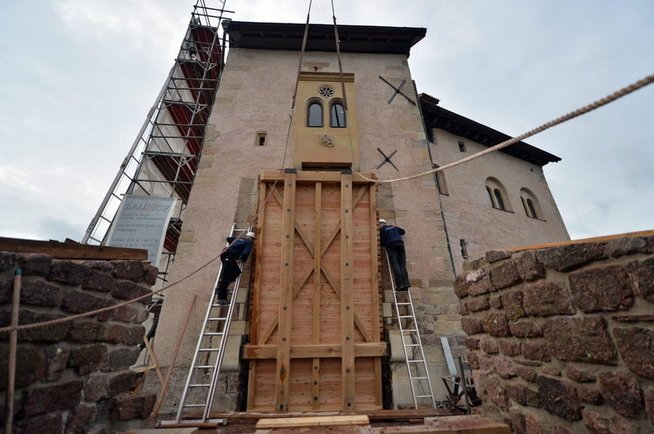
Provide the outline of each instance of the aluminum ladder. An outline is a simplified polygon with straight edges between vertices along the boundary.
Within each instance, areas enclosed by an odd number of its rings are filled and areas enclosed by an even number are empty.
[[[242,274],[235,280],[230,300],[228,305],[222,305],[218,303],[218,297],[215,289],[223,270],[222,262],[214,284],[214,291],[208,306],[201,331],[179,405],[175,421],[169,425],[179,424],[185,411],[202,410],[202,417],[195,422],[225,424],[227,420],[221,419],[209,419],[220,372],[239,289]],[[243,235],[252,229],[249,225],[244,229],[237,229],[235,222],[231,228],[229,236]],[[245,265],[240,263],[241,270]],[[170,424],[162,422],[162,426]],[[190,419],[185,419],[186,423]]]
[[[419,408],[418,402],[424,403],[426,401],[430,402],[431,406],[435,409],[436,403],[433,392],[417,321],[415,315],[411,294],[409,290],[405,291],[397,292],[388,253],[384,248],[390,278],[394,302],[394,308],[396,315],[404,352],[411,390],[415,408]]]

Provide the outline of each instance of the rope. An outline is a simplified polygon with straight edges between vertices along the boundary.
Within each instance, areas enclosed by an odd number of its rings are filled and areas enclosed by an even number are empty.
[[[365,180],[376,183],[389,183],[413,179],[455,167],[481,157],[490,153],[500,150],[548,129],[599,108],[638,90],[654,82],[654,73],[598,100],[580,108],[543,124],[538,127],[520,135],[500,143],[485,150],[462,159],[427,171],[404,177],[384,180],[377,180],[368,178],[359,172],[354,171]]]
[[[150,297],[163,291],[179,284],[213,263],[221,255],[217,255],[209,261],[200,267],[181,279],[159,289],[121,303],[91,311],[79,314],[47,321],[28,324],[15,326],[16,327],[9,326],[0,328],[0,334],[16,330],[17,331],[32,329],[55,325],[78,319],[95,315],[113,310]]]

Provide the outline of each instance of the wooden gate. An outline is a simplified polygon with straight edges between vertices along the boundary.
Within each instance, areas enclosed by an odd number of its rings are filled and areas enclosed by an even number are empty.
[[[244,357],[250,360],[248,399],[248,411],[350,411],[382,408],[381,383],[381,357],[386,354],[386,344],[380,337],[380,302],[378,282],[378,231],[376,221],[375,186],[352,173],[324,172],[296,172],[292,169],[285,172],[263,172],[260,181],[260,202],[264,206],[258,220],[256,269],[252,305],[250,343],[244,348]]]

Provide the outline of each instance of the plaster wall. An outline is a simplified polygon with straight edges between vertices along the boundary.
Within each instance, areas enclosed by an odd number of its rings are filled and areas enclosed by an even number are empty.
[[[293,133],[287,138],[290,109],[299,57],[297,52],[231,48],[207,130],[202,159],[187,209],[175,262],[170,269],[169,282],[185,279],[167,292],[154,345],[161,365],[167,366],[182,332],[187,313],[191,312],[188,328],[183,338],[169,392],[176,399],[192,356],[206,306],[212,292],[219,265],[217,258],[230,225],[236,220],[241,227],[254,221],[258,196],[256,179],[261,171],[292,166],[294,148]],[[355,74],[356,108],[362,172],[375,171],[381,179],[411,174],[430,167],[425,138],[418,109],[399,94],[388,104],[395,90],[378,78],[379,74],[396,86],[406,79],[403,92],[416,102],[406,57],[401,55],[346,54],[342,56],[344,71]],[[456,295],[452,291],[453,276],[434,181],[428,178],[391,184],[380,189],[384,193],[378,204],[381,216],[393,220],[408,231],[405,239],[414,300],[421,327],[428,334],[461,335]],[[338,72],[337,59],[335,53],[307,52],[304,59],[303,71]],[[446,370],[440,346],[432,345],[428,351],[433,381],[436,387]],[[376,170],[383,158],[376,147],[388,153],[398,150],[393,159],[400,172],[388,164]],[[266,146],[257,146],[257,132],[266,132]],[[304,103],[298,101],[295,116],[304,116]],[[213,260],[211,264],[191,276],[186,276]],[[445,304],[437,309],[432,304],[437,299]]]
[[[471,259],[482,256],[486,251],[507,249],[508,247],[569,240],[569,235],[547,183],[542,167],[501,152],[495,152],[460,166],[447,170],[444,174],[448,195],[440,195],[457,273],[462,269],[463,260],[459,240],[464,238],[467,243],[467,252]],[[435,162],[441,166],[466,157],[486,149],[487,147],[465,138],[460,137],[441,129],[434,129],[435,144],[431,145]],[[511,212],[492,208],[486,189],[486,180],[491,176],[500,181],[507,191]],[[527,216],[520,199],[521,188],[527,188],[536,196],[543,214],[543,219],[535,219]],[[459,139],[465,143],[466,152],[460,152],[458,143]]]

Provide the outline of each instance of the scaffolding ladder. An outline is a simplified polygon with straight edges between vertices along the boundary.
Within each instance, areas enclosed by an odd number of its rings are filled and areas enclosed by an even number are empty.
[[[209,419],[212,406],[225,351],[227,341],[238,294],[242,273],[235,280],[229,304],[225,305],[218,302],[218,296],[215,290],[223,270],[221,263],[214,285],[214,290],[209,302],[202,327],[177,412],[176,420],[168,422],[163,421],[161,426],[180,424],[185,411],[202,410],[202,419],[193,419],[194,422],[225,424],[225,419]],[[237,229],[235,222],[231,228],[229,236],[234,237],[245,234],[252,229],[249,225],[244,229]],[[243,269],[244,263],[239,266]],[[189,418],[183,421],[188,422]]]
[[[415,315],[411,294],[409,290],[399,292],[397,291],[388,253],[384,248],[386,261],[390,278],[396,316],[401,338],[408,373],[410,386],[415,408],[419,408],[418,403],[422,403],[429,402],[432,407],[436,408],[436,403],[432,387],[417,321]]]

